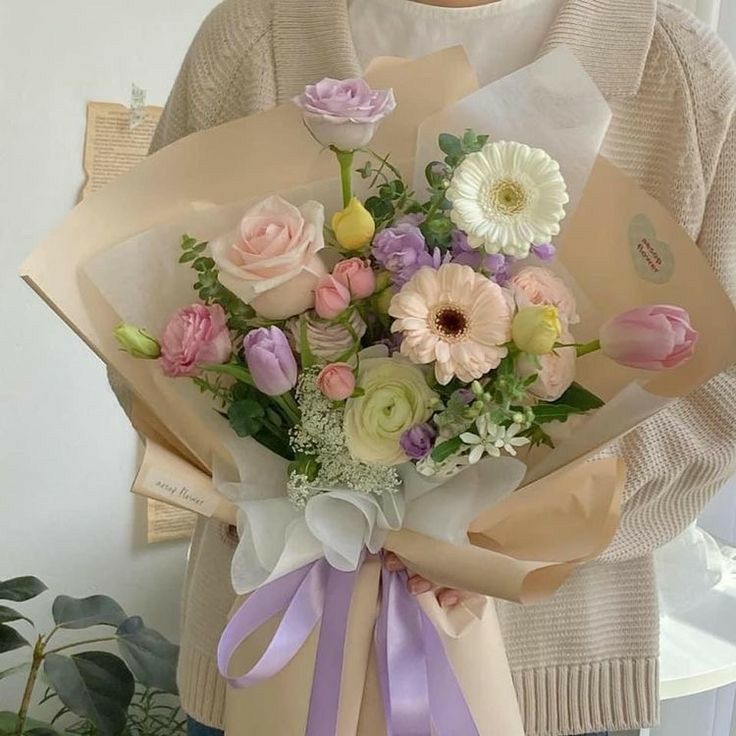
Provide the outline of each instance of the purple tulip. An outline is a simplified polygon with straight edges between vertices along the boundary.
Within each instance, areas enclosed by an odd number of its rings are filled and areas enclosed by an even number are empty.
[[[436,432],[432,426],[426,423],[422,423],[414,426],[404,432],[400,439],[400,445],[405,454],[412,460],[421,460],[428,456],[433,446],[433,442],[436,436]]]
[[[259,328],[252,331],[245,336],[243,346],[245,359],[256,387],[265,394],[271,396],[281,395],[289,391],[295,386],[297,379],[297,364],[286,337],[282,330],[275,326]]]

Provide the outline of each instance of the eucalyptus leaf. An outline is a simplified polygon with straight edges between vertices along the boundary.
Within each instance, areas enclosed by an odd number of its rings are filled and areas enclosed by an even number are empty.
[[[0,605],[0,624],[9,623],[14,621],[23,620],[29,623],[32,623],[30,619],[13,609],[5,606]]]
[[[132,674],[120,658],[107,652],[94,651],[82,653],[68,657],[57,654],[48,654],[45,659],[44,670],[61,701],[73,713],[92,722],[103,736],[119,736],[125,728],[127,711],[133,696],[135,685]]]
[[[158,689],[175,695],[178,691],[176,681],[176,673],[179,651],[179,647],[169,641],[157,631],[147,628],[140,617],[134,616],[122,623],[117,632],[118,641],[121,653],[139,683],[146,687]]]
[[[59,626],[66,629],[81,629],[99,625],[118,626],[126,619],[127,615],[119,604],[110,597],[102,595],[95,595],[80,599],[62,595],[54,600],[52,608],[53,621]]]
[[[0,653],[12,651],[26,646],[30,646],[29,642],[13,628],[4,624],[0,625]]]
[[[439,147],[443,153],[452,157],[461,156],[463,153],[463,148],[461,139],[454,135],[447,133],[440,133],[438,140]]]
[[[0,581],[0,600],[4,600],[16,602],[23,602],[34,598],[47,590],[47,586],[37,578],[32,576],[24,576]]]

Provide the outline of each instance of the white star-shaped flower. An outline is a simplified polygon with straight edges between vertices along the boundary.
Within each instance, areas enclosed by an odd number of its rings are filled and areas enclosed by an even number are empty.
[[[470,432],[466,432],[460,435],[461,441],[472,448],[468,458],[469,464],[475,464],[486,454],[492,457],[500,457],[503,450],[513,457],[517,454],[516,448],[527,444],[531,441],[525,437],[516,436],[521,429],[521,425],[514,423],[507,428],[490,421],[487,415],[481,415],[476,421],[477,434]]]

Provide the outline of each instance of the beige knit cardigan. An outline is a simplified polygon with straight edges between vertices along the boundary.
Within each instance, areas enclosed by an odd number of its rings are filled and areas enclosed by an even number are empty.
[[[630,470],[624,516],[618,535],[602,559],[582,567],[550,602],[526,607],[501,602],[497,606],[528,736],[550,736],[652,725],[658,720],[658,616],[652,551],[683,530],[733,471],[736,454],[736,370],[729,370],[604,451],[626,456]],[[732,298],[736,299],[736,136],[733,123],[736,104],[736,76],[731,58],[719,40],[695,19],[675,6],[650,0],[567,0],[540,53],[562,44],[570,46],[605,95],[615,114],[602,152],[632,176],[665,205],[697,241]],[[345,0],[225,0],[206,20],[188,52],[152,145],[155,150],[185,135],[286,101],[306,83],[326,76],[345,77],[360,73],[351,38]],[[193,542],[183,612],[183,632],[179,679],[184,710],[204,723],[221,728],[225,688],[215,665],[215,648],[233,598],[228,574],[235,542],[218,522],[200,522]]]

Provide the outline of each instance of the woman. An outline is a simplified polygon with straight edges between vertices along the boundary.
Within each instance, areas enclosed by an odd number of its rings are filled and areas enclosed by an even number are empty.
[[[154,150],[190,133],[287,101],[306,84],[326,76],[341,78],[359,75],[361,68],[377,55],[417,56],[456,43],[464,43],[483,83],[501,77],[562,43],[570,47],[606,97],[614,117],[602,152],[636,179],[670,211],[696,240],[730,294],[736,297],[736,135],[732,121],[736,98],[736,77],[730,57],[718,40],[685,12],[653,0],[321,0],[227,0],[206,19],[187,56],[156,134]],[[549,603],[526,607],[499,602],[499,613],[527,733],[531,736],[555,736],[650,726],[658,720],[658,617],[652,551],[684,529],[728,476],[736,454],[736,372],[731,369],[605,450],[606,455],[625,455],[630,471],[622,525],[605,556],[581,568]],[[231,531],[215,522],[200,522],[192,547],[183,618],[180,685],[184,710],[194,719],[192,734],[210,734],[221,726],[225,687],[217,672],[214,653],[233,596],[227,576],[235,542]],[[443,604],[457,603],[458,593],[445,590]],[[413,578],[415,593],[427,588],[428,582]]]

